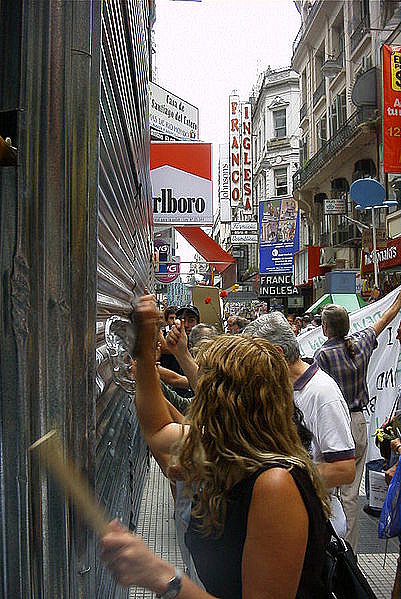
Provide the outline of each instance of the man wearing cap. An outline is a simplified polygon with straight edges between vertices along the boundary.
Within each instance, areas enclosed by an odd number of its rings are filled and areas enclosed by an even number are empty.
[[[199,311],[197,307],[193,305],[182,306],[176,313],[177,318],[184,321],[184,326],[186,333],[188,337],[193,327],[200,323],[200,315]]]

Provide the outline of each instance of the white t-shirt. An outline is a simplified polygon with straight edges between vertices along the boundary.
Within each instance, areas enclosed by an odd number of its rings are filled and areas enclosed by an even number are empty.
[[[351,420],[348,407],[337,383],[314,363],[294,382],[294,402],[303,413],[305,425],[313,435],[311,446],[313,460],[317,463],[322,462],[332,462],[354,458],[355,454],[355,446],[351,431]],[[344,538],[346,530],[346,520],[344,511],[334,490],[330,490],[331,498],[332,516],[330,520],[338,535]]]
[[[337,383],[314,363],[300,376],[294,384],[294,401],[303,414],[306,427],[313,433],[312,446],[312,457],[315,462],[333,462],[353,458],[355,454],[355,446],[351,431],[351,420],[349,410]]]

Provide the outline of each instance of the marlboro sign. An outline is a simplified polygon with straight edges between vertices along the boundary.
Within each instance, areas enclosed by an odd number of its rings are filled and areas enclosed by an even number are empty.
[[[211,144],[201,143],[151,142],[150,161],[153,204],[153,218],[155,224],[180,225],[213,225],[212,196],[212,185]]]

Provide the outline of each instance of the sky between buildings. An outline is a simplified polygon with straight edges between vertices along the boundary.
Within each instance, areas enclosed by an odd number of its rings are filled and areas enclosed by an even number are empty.
[[[219,144],[228,142],[228,98],[233,89],[237,90],[242,100],[247,100],[259,73],[268,67],[275,68],[289,65],[292,53],[292,44],[300,26],[300,16],[292,0],[204,0],[200,2],[163,0],[156,0],[156,19],[155,28],[157,83],[199,108],[199,118],[200,140],[213,143],[214,210],[216,211],[218,154]],[[178,252],[183,260],[191,260],[195,252],[180,235]],[[184,265],[182,272],[189,271],[189,265]]]

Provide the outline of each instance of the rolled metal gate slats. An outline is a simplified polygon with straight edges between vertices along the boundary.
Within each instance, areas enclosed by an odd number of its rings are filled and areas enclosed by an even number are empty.
[[[141,436],[132,400],[122,389],[110,381],[111,371],[102,362],[100,356],[104,356],[104,338],[101,333],[107,316],[113,314],[127,315],[131,309],[131,302],[151,280],[151,226],[150,213],[151,191],[149,176],[149,147],[145,147],[143,138],[149,139],[147,99],[147,79],[138,87],[136,78],[149,76],[145,69],[139,72],[133,61],[132,43],[127,37],[127,31],[144,30],[144,19],[139,19],[133,8],[137,1],[105,0],[102,18],[102,64],[100,102],[99,209],[98,234],[98,292],[97,296],[98,314],[98,376],[104,386],[97,398],[97,491],[112,516],[121,517],[124,523],[135,527],[138,515],[140,497],[148,463],[146,446]],[[125,597],[127,592],[116,588],[100,565],[97,570],[98,597]],[[127,7],[134,17],[127,21]],[[138,97],[138,89],[142,89],[144,93]]]
[[[151,191],[149,172],[148,75],[149,0],[81,0],[77,2],[0,1],[0,48],[4,70],[0,74],[0,128],[4,126],[3,111],[11,111],[15,124],[9,133],[18,147],[18,166],[0,171],[2,244],[0,258],[3,293],[0,298],[1,317],[0,474],[0,508],[1,568],[0,599],[126,599],[129,591],[119,588],[98,560],[96,539],[57,490],[53,480],[27,459],[27,446],[54,425],[111,516],[117,515],[132,528],[136,526],[142,489],[148,466],[148,452],[140,432],[132,399],[115,382],[105,346],[104,329],[108,317],[113,314],[128,315],[133,299],[153,281]]]

